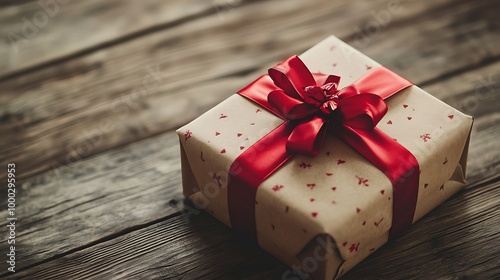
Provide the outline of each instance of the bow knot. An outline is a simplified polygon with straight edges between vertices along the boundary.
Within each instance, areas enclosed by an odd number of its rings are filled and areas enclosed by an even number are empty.
[[[315,85],[303,87],[306,94],[304,101],[307,103],[320,108],[321,112],[327,115],[331,114],[338,107],[339,95],[338,87],[337,83],[330,82],[320,86]]]
[[[339,90],[340,77],[333,75],[312,74],[302,61],[297,56],[293,56],[269,70],[269,75],[278,89],[270,92],[268,96],[268,102],[277,114],[288,120],[293,121],[295,126],[287,141],[287,149],[297,153],[314,156],[318,154],[328,127],[339,125],[367,130],[373,129],[387,111],[387,106],[380,96],[366,92],[360,92],[353,84]]]

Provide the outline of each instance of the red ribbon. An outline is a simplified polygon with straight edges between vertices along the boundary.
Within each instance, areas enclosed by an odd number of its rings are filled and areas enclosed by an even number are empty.
[[[326,132],[331,132],[360,153],[378,168],[383,171],[393,184],[393,221],[389,236],[393,238],[399,235],[412,224],[418,194],[419,168],[417,160],[407,149],[375,127],[388,110],[383,99],[387,98],[405,88],[410,87],[412,83],[383,67],[376,68],[351,85],[339,90],[338,85],[341,77],[332,75],[312,74],[297,56],[292,56],[269,70],[269,75],[262,76],[237,93],[264,107],[286,121],[258,141],[235,159],[230,169],[228,188],[228,203],[230,220],[233,228],[256,239],[255,224],[255,198],[258,187],[264,180],[295,154],[315,156],[320,152]]]

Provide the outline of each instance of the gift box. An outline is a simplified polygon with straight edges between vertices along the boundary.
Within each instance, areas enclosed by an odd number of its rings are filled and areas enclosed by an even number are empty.
[[[292,56],[270,69],[269,74],[260,77],[201,116],[178,130],[180,140],[184,196],[228,226],[256,241],[264,249],[292,268],[283,274],[283,279],[331,279],[338,278],[389,240],[398,237],[415,222],[464,186],[468,145],[473,118],[461,113],[332,36],[319,43],[298,57]]]

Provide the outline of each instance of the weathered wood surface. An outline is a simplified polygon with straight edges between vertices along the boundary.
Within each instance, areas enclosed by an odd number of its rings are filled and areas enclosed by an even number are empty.
[[[370,43],[366,46],[356,35],[356,28],[364,29],[367,21],[373,20],[370,11],[379,12],[388,8],[385,0],[358,3],[354,6],[324,2],[320,14],[316,6],[297,1],[287,1],[286,9],[267,14],[258,14],[269,7],[269,2],[261,2],[228,10],[222,22],[217,13],[143,37],[36,71],[0,83],[0,104],[8,104],[1,109],[0,133],[6,135],[0,148],[5,151],[0,158],[0,164],[4,165],[6,161],[24,162],[19,168],[21,176],[30,176],[57,166],[70,163],[108,149],[167,131],[191,120],[265,71],[265,68],[293,53],[299,53],[333,33],[356,45],[390,68],[419,84],[474,66],[480,65],[486,55],[494,56],[500,52],[495,43],[500,41],[500,34],[491,31],[482,23],[487,19],[475,16],[480,9],[493,10],[495,5],[481,2],[457,4],[449,0],[432,1],[428,3],[413,1],[401,6],[401,12],[391,16],[387,29],[369,37]],[[477,43],[462,40],[461,30],[474,29]],[[368,12],[341,17],[354,9],[364,10]],[[441,39],[431,43],[424,40],[430,34]],[[150,81],[149,71],[157,72],[158,80]],[[267,25],[274,27],[273,32],[265,33],[260,31]],[[460,50],[460,57],[449,49],[451,45]],[[470,18],[473,20],[456,22],[456,18]],[[246,24],[235,31],[231,26],[239,26],[242,21]],[[388,55],[402,50],[406,51],[398,56]],[[457,17],[443,17],[447,12]],[[290,18],[294,18],[295,25],[289,25]],[[423,8],[436,7],[436,11]],[[337,16],[343,20],[331,20]],[[494,12],[489,19],[495,20]],[[144,78],[149,80],[144,87]],[[295,26],[307,26],[300,29]]]
[[[19,258],[16,275],[0,272],[0,276],[31,279],[76,278],[128,278],[279,279],[287,268],[261,250],[234,236],[229,229],[201,211],[186,217],[183,211],[195,211],[181,199],[178,145],[172,129],[194,118],[260,74],[269,66],[292,53],[299,53],[330,34],[337,35],[388,67],[407,77],[447,103],[476,117],[469,158],[469,187],[420,220],[408,234],[378,251],[344,277],[348,279],[451,278],[491,279],[500,274],[499,251],[500,145],[499,107],[500,103],[500,24],[497,14],[499,6],[495,1],[401,1],[401,11],[393,14],[387,24],[368,37],[361,36],[357,28],[363,31],[375,14],[388,9],[388,1],[297,1],[276,1],[170,1],[164,5],[157,1],[147,1],[154,10],[131,1],[120,5],[115,1],[106,4],[88,1],[68,3],[33,40],[37,47],[25,44],[23,57],[1,47],[0,58],[8,57],[8,62],[0,65],[0,165],[15,161],[20,182],[18,186],[18,218],[22,226],[18,228]],[[37,2],[25,1],[19,4],[9,3],[0,13],[0,34],[5,35],[23,16],[35,13]],[[141,86],[149,71],[161,71],[160,76],[140,92],[133,89]],[[6,199],[1,199],[0,213],[6,217]],[[119,13],[133,13],[135,20],[118,17]],[[1,240],[0,252],[7,252],[7,242]],[[107,25],[108,29],[93,29],[98,24]],[[6,222],[0,221],[3,237]]]
[[[234,279],[264,275],[276,280],[287,268],[283,265],[277,265],[275,260],[269,268],[270,257],[261,250],[248,246],[212,217],[183,204],[179,187],[180,174],[172,171],[172,166],[179,165],[177,138],[174,133],[167,133],[97,157],[79,162],[65,169],[60,177],[55,173],[46,173],[27,180],[21,188],[28,194],[18,203],[31,207],[19,213],[19,219],[24,222],[18,240],[23,245],[19,253],[28,269],[22,269],[13,278],[45,279],[63,277],[80,277],[120,275],[125,278],[141,275],[148,278],[171,274],[189,279],[207,272],[212,280],[224,275],[228,279]],[[452,275],[459,276],[472,276],[464,267],[484,266],[477,269],[484,278],[495,273],[499,262],[493,258],[500,253],[500,247],[491,245],[498,241],[498,201],[500,197],[500,167],[483,174],[486,178],[471,185],[464,191],[455,196],[414,226],[411,232],[368,259],[346,276],[354,275],[352,279],[376,275],[381,279],[400,278],[402,266],[415,277],[422,276],[444,277]],[[476,174],[485,166],[471,167],[471,173]],[[220,263],[226,256],[231,256],[226,264]],[[428,271],[430,263],[434,263],[434,270]],[[67,188],[61,188],[57,185],[63,182]],[[46,193],[54,193],[50,198]],[[6,248],[3,242],[0,249]]]
[[[23,183],[18,203],[23,206],[18,213],[18,217],[24,223],[20,231],[19,242],[24,245],[20,253],[23,257],[23,262],[20,266],[29,266],[57,256],[62,253],[75,251],[103,241],[134,229],[138,226],[149,225],[181,211],[181,207],[175,203],[181,200],[178,145],[176,133],[170,132],[124,148],[107,152],[90,159],[84,160],[68,166],[62,167],[28,179]],[[474,128],[470,152],[470,161],[476,164],[470,164],[468,169],[470,182],[480,181],[484,178],[491,178],[500,173],[498,142],[490,141],[481,143],[479,137],[485,138],[491,135],[500,135],[500,126],[493,124],[499,120],[478,115]],[[472,71],[466,75],[460,75],[441,82],[442,85],[459,84],[464,94],[487,88],[487,86],[476,89],[477,83],[476,78],[486,75],[494,65]],[[442,99],[451,104],[458,100],[444,95]],[[491,94],[496,97],[490,103],[498,103],[499,96],[497,91]],[[460,203],[469,203],[464,196]],[[492,188],[490,195],[496,190],[498,196],[498,189]],[[65,234],[52,235],[53,231]],[[478,208],[476,214],[481,214],[482,210]],[[429,87],[438,91],[440,87]],[[2,200],[2,211],[6,208]],[[2,221],[1,228],[7,224]],[[435,225],[439,228],[440,222]],[[6,246],[5,242],[0,246]],[[426,228],[430,231],[435,229]]]
[[[17,276],[32,279],[41,279],[68,278],[75,279],[120,277],[126,279],[137,277],[148,279],[159,278],[190,279],[280,279],[288,268],[261,250],[248,244],[236,236],[209,215],[202,212],[198,215],[191,215],[187,221],[183,215],[170,216],[168,220],[163,220],[151,225],[122,235],[19,273]],[[500,247],[491,245],[498,242],[498,233],[495,228],[500,221],[496,212],[499,194],[485,199],[475,193],[484,194],[500,187],[498,176],[472,186],[466,191],[448,201],[432,213],[432,218],[428,218],[416,224],[413,230],[403,237],[378,251],[352,271],[345,275],[345,279],[413,279],[417,278],[428,279],[468,278],[493,279],[498,275],[498,256]],[[479,206],[473,211],[463,211],[463,203]],[[468,233],[468,238],[481,239],[476,244],[465,241],[463,233]],[[450,212],[460,213],[450,219]],[[441,227],[435,227],[436,220],[440,221]],[[430,228],[434,230],[433,234],[428,233]]]
[[[169,5],[164,5],[164,1],[154,0],[139,2],[131,0],[123,1],[103,1],[93,0],[87,1],[49,0],[47,1],[24,1],[18,5],[11,5],[3,8],[0,20],[4,40],[0,41],[0,79],[13,76],[20,76],[24,73],[62,62],[80,56],[130,40],[134,39],[159,30],[181,24],[189,19],[212,13],[213,6],[211,1],[197,0],[169,0]]]

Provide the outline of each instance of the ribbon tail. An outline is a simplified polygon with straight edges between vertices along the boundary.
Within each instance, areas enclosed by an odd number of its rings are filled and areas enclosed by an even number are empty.
[[[420,172],[418,162],[414,156],[407,149],[378,129],[369,130],[357,129],[347,126],[338,126],[334,128],[335,135],[356,150],[382,171],[389,178],[393,185],[393,220],[389,235],[389,238],[394,238],[400,236],[405,230],[411,226],[415,212],[418,195],[419,179]]]
[[[316,116],[311,119],[305,122],[297,124],[293,130],[288,138],[286,145],[287,150],[292,152],[309,156],[314,156],[318,155],[323,144],[326,133],[327,128],[325,120],[320,117]]]

